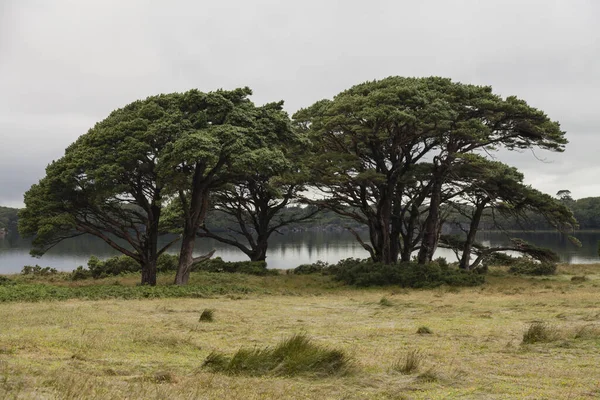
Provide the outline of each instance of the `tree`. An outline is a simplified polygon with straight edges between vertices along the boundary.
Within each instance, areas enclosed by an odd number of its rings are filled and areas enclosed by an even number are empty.
[[[156,285],[156,260],[172,243],[158,248],[159,224],[166,192],[164,181],[158,172],[166,146],[180,135],[182,127],[179,105],[182,94],[152,96],[144,100],[135,102],[113,112],[66,149],[64,156],[47,167],[46,176],[25,193],[25,207],[19,214],[19,231],[26,236],[34,236],[32,254],[41,256],[49,249],[63,240],[80,235],[88,234],[98,237],[120,252],[131,257],[141,265],[142,273],[141,284]]]
[[[215,212],[233,222],[237,227],[227,228],[232,234],[214,232],[204,223],[200,228],[197,236],[211,238],[238,248],[248,256],[251,261],[265,261],[269,237],[279,229],[290,224],[306,220],[316,214],[317,208],[303,208],[298,206],[297,201],[300,193],[305,190],[305,181],[300,160],[302,154],[299,137],[286,139],[282,137],[271,147],[263,147],[252,152],[239,163],[240,170],[231,182],[215,192],[212,199]]]
[[[410,175],[412,167],[430,151],[435,144],[433,134],[437,128],[435,122],[438,114],[434,99],[428,98],[423,86],[424,80],[399,78],[397,84],[389,80],[369,82],[352,88],[339,94],[332,100],[323,100],[293,115],[298,128],[307,132],[313,140],[314,154],[310,167],[314,173],[311,179],[315,188],[323,194],[324,198],[313,203],[367,225],[369,229],[370,244],[360,241],[373,260],[390,264],[397,260],[399,249],[399,225],[392,225],[394,202],[398,200],[397,191],[402,185],[404,178]]]
[[[216,190],[222,189],[221,194],[226,193],[232,182],[240,184],[241,178],[259,157],[274,156],[277,152],[269,150],[272,144],[285,138],[290,132],[288,118],[282,108],[283,102],[271,103],[257,108],[248,98],[251,93],[249,87],[230,91],[218,91],[206,94],[195,92],[185,97],[182,113],[190,122],[190,128],[166,149],[162,171],[168,179],[168,188],[177,194],[176,203],[172,205],[173,214],[181,216],[183,228],[178,270],[175,279],[176,284],[187,284],[192,266],[210,257],[210,253],[199,257],[193,257],[194,244],[210,206],[211,198]]]
[[[444,78],[412,78],[390,77],[379,81],[367,82],[353,87],[339,94],[332,100],[322,100],[294,115],[296,124],[310,135],[314,142],[315,152],[311,166],[314,171],[313,181],[324,197],[317,204],[368,225],[370,244],[363,243],[374,261],[394,263],[400,251],[404,257],[418,247],[420,264],[430,262],[438,243],[442,221],[442,205],[451,197],[452,181],[456,175],[454,168],[462,155],[495,148],[520,149],[535,147],[562,152],[565,142],[563,131],[543,113],[515,97],[501,98],[488,87],[460,84]],[[415,247],[415,238],[419,238],[419,244]]]
[[[528,218],[531,214],[541,216],[552,226],[560,232],[567,233],[573,230],[577,225],[572,213],[567,207],[551,197],[523,184],[523,175],[514,168],[496,161],[491,161],[474,154],[461,155],[462,163],[456,165],[454,172],[458,174],[453,179],[456,195],[448,201],[448,205],[467,221],[466,225],[461,222],[457,224],[465,234],[465,239],[456,239],[442,238],[443,245],[452,249],[459,255],[459,267],[465,269],[473,269],[486,257],[494,252],[511,250],[531,255],[545,261],[551,258],[546,251],[519,240],[511,239],[514,245],[495,248],[488,248],[476,244],[475,238],[487,210],[490,214],[494,228],[503,229],[495,217],[498,212],[503,220],[510,219],[518,220]],[[477,257],[471,265],[471,257],[474,252]]]

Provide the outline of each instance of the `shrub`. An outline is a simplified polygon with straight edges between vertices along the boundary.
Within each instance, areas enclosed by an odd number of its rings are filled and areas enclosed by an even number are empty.
[[[86,269],[82,266],[78,266],[77,269],[73,270],[70,275],[70,279],[73,280],[82,280],[87,279],[92,277],[91,271],[87,269]]]
[[[103,261],[102,261],[95,256],[91,256],[88,262],[88,268],[90,271],[92,277],[96,279],[119,275],[124,273],[139,272],[141,268],[140,264],[132,258],[124,255],[109,258]]]
[[[7,277],[0,275],[0,286],[3,285],[12,285],[16,283],[16,282],[12,280]]]
[[[443,269],[447,269],[449,268],[449,264],[446,259],[447,258],[441,257],[439,257],[433,260],[433,262],[437,264]]]
[[[531,344],[541,342],[549,342],[555,340],[557,337],[557,333],[555,328],[545,323],[539,322],[533,322],[526,330],[523,335],[522,344]]]
[[[88,269],[80,266],[75,270],[71,272],[70,278],[73,280],[80,280],[90,278],[98,279],[103,278],[141,271],[141,267],[139,263],[129,256],[122,255],[109,258],[103,261],[95,256],[91,256],[88,262]],[[177,270],[178,264],[178,256],[164,253],[157,258],[157,271],[162,272],[173,271]]]
[[[411,262],[390,265],[377,263],[367,260],[349,258],[341,261],[330,267],[335,278],[347,284],[359,286],[370,286],[399,285],[403,287],[422,288],[436,287],[445,284],[452,286],[474,286],[482,284],[485,280],[483,276],[469,271],[447,268],[442,268],[435,262],[423,265]]]
[[[200,270],[210,272],[240,273],[260,276],[271,275],[277,275],[279,271],[267,269],[266,261],[253,261],[225,262],[219,257],[210,259],[202,263],[195,267],[195,270]]]
[[[157,271],[160,272],[176,271],[178,267],[179,259],[178,255],[175,255],[164,253],[158,257],[157,262]]]
[[[510,273],[522,275],[531,275],[535,276],[546,275],[552,275],[556,273],[557,267],[556,263],[541,262],[537,262],[533,260],[528,258],[523,257],[510,266],[509,271]]]
[[[329,264],[320,260],[319,260],[314,263],[310,264],[303,264],[291,270],[293,274],[299,275],[316,274],[326,274],[328,271]]]
[[[252,349],[240,349],[230,358],[216,352],[211,353],[202,366],[214,372],[220,372],[231,375],[244,375],[259,376],[268,374],[288,376],[305,375],[327,376],[345,374],[349,370],[351,362],[349,358],[343,351],[324,348],[316,345],[304,334],[298,334],[286,339],[274,348]]]
[[[404,357],[398,360],[392,365],[392,369],[406,375],[416,372],[419,368],[424,357],[422,353],[418,349],[414,349],[408,351]]]
[[[201,314],[199,320],[201,322],[212,322],[214,319],[214,310],[210,309],[205,309]]]
[[[487,256],[483,261],[483,265],[488,266],[510,266],[516,263],[521,257],[515,257],[504,253],[498,252],[494,252]]]
[[[55,268],[45,267],[41,267],[38,265],[34,265],[36,266],[24,266],[22,269],[21,274],[23,275],[44,276],[55,275],[59,272]]]

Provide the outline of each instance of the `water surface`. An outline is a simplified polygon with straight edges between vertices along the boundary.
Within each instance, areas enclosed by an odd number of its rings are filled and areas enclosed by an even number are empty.
[[[274,235],[271,240],[267,258],[269,268],[289,269],[305,263],[310,263],[320,260],[331,263],[350,257],[365,258],[368,254],[350,233],[344,231],[336,232],[309,231]],[[60,243],[41,258],[34,258],[29,255],[30,242],[19,238],[7,238],[0,241],[0,273],[19,273],[24,265],[33,265],[50,266],[67,272],[85,264],[91,255],[106,258],[120,254],[104,242],[94,237],[81,236]],[[572,263],[594,263],[600,261],[597,252],[597,244],[600,239],[600,232],[579,232],[575,235],[583,244],[583,248],[576,248],[558,233],[540,232],[528,233],[520,232],[511,234],[512,237],[519,237],[539,246],[550,248],[559,254],[563,262]],[[215,248],[215,255],[229,261],[248,260],[244,253],[235,248],[210,239],[198,239],[195,254],[203,254]],[[500,246],[510,242],[505,234],[490,232],[482,232],[477,239],[487,246]],[[454,253],[446,249],[438,249],[436,256],[444,256],[450,261],[455,261]],[[175,254],[178,250],[178,243],[169,250]]]

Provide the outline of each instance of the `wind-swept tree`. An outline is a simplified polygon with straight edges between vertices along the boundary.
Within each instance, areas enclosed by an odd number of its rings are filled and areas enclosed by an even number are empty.
[[[182,128],[179,110],[179,94],[157,96],[134,102],[112,113],[67,148],[64,156],[47,167],[45,177],[25,194],[25,207],[19,214],[19,231],[26,236],[34,236],[32,254],[41,255],[61,241],[76,236],[86,234],[98,237],[120,252],[133,258],[140,264],[142,271],[142,284],[156,285],[156,261],[158,256],[168,248],[171,243],[159,248],[158,243],[159,225],[165,193],[164,183],[158,172],[165,147],[179,136]]]
[[[324,195],[319,204],[340,214],[348,216],[368,226],[370,243],[363,243],[374,261],[393,264],[404,246],[403,259],[415,248],[415,237],[419,238],[419,263],[430,262],[437,246],[442,224],[442,204],[453,195],[447,191],[452,183],[454,167],[461,155],[494,148],[521,149],[535,147],[561,152],[566,141],[563,131],[542,112],[513,97],[503,98],[492,93],[491,87],[460,84],[444,78],[412,78],[390,77],[379,81],[367,82],[353,87],[339,94],[332,100],[323,100],[295,114],[294,119],[313,139],[315,152],[312,162],[314,185]],[[417,163],[428,162],[429,174],[424,180],[421,173],[417,174]]]
[[[162,171],[168,181],[167,188],[172,192],[177,193],[172,210],[175,215],[180,215],[182,220],[182,241],[178,269],[175,280],[176,284],[186,284],[193,266],[211,255],[193,257],[194,244],[210,207],[213,194],[218,189],[222,195],[233,185],[240,184],[250,172],[250,168],[259,168],[254,163],[262,162],[264,168],[266,161],[257,157],[283,157],[274,150],[269,150],[273,143],[285,140],[290,133],[288,118],[282,107],[282,103],[271,103],[257,108],[248,98],[251,93],[250,89],[244,88],[231,91],[218,91],[205,94],[196,92],[186,97],[182,109],[183,116],[190,121],[190,128],[166,149]],[[278,161],[272,158],[273,168]]]
[[[230,225],[226,232],[216,232],[203,223],[197,236],[211,238],[238,248],[253,261],[265,261],[269,237],[279,229],[287,225],[308,219],[317,212],[316,208],[303,208],[298,205],[299,194],[305,190],[306,172],[303,164],[304,150],[309,143],[292,130],[287,115],[283,114],[279,105],[269,105],[257,118],[256,129],[262,132],[263,145],[250,152],[236,162],[236,171],[232,171],[230,182],[215,192],[212,197],[212,203],[215,214],[226,218]]]
[[[457,224],[465,234],[464,238],[451,238],[447,236],[442,238],[443,245],[454,250],[460,258],[459,268],[468,269],[475,268],[484,258],[495,252],[504,251],[514,251],[535,256],[546,261],[550,259],[548,253],[521,240],[511,239],[512,245],[490,248],[477,244],[475,239],[481,223],[487,216],[494,228],[502,230],[502,226],[496,222],[496,216],[500,216],[504,219],[519,220],[526,219],[530,215],[539,215],[557,230],[566,234],[572,231],[577,225],[572,213],[568,208],[550,196],[540,192],[523,183],[523,175],[514,168],[497,161],[491,161],[481,156],[470,154],[460,156],[460,163],[455,164],[453,177],[454,195],[445,203],[461,218]],[[471,263],[472,254],[476,256],[475,261]]]

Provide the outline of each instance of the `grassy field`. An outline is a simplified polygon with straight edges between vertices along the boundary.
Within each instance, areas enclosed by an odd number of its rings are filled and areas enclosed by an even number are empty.
[[[11,301],[0,303],[0,398],[73,399],[373,399],[573,399],[600,398],[600,265],[562,266],[556,276],[542,278],[510,276],[496,271],[482,287],[460,289],[444,287],[431,290],[410,290],[393,287],[373,289],[350,289],[321,276],[280,276],[260,277],[220,274],[196,274],[185,297],[85,300],[85,296],[61,301]],[[317,345],[345,352],[353,361],[348,374],[330,377],[305,375],[286,377],[273,373],[260,378],[211,372],[202,367],[204,361],[214,350],[230,356],[239,349],[272,347],[293,334],[306,334]],[[137,278],[133,276],[96,281],[67,282],[56,279],[51,285],[66,290],[96,286],[132,288]],[[539,322],[549,336],[531,344],[522,344],[525,330]],[[199,321],[201,313],[213,309],[213,322]],[[409,354],[415,369],[401,372]],[[575,276],[587,275],[587,280],[570,280]],[[162,283],[173,277],[163,276]]]

